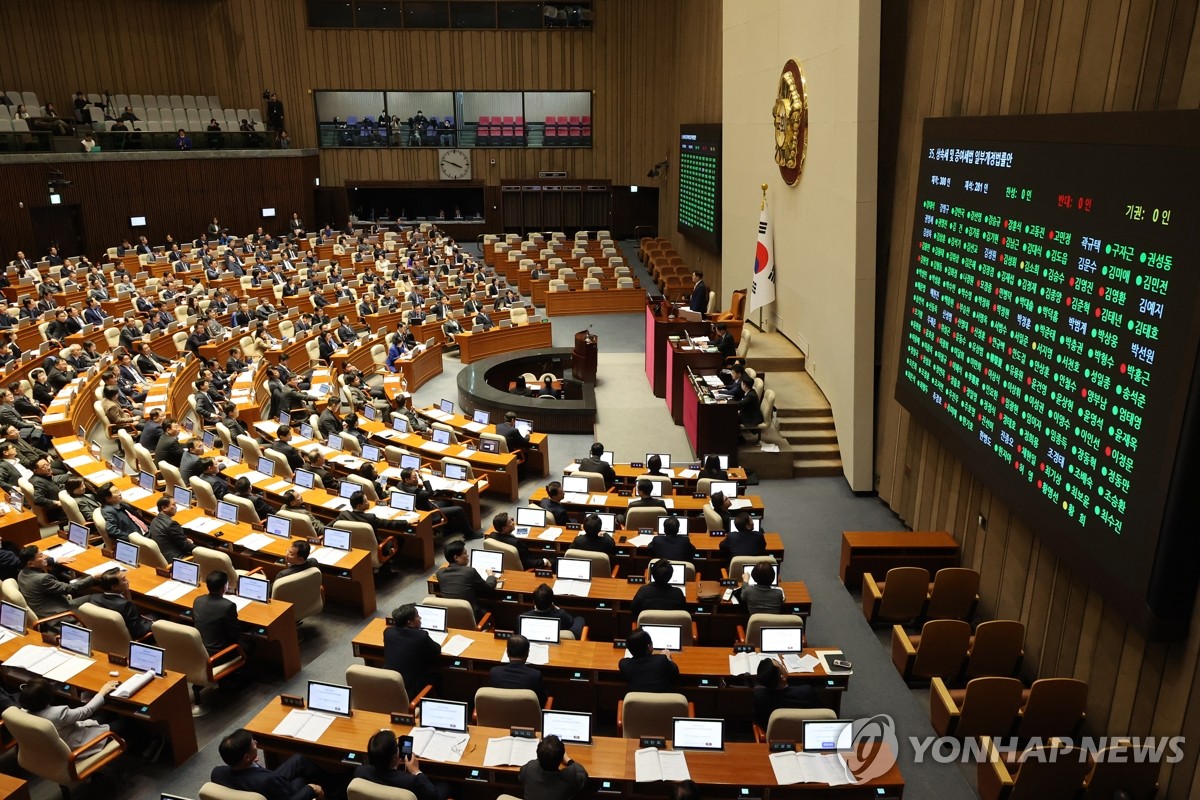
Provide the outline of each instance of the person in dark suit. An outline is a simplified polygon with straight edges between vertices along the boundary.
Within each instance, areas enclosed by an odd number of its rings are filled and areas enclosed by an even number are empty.
[[[401,758],[396,734],[388,729],[382,729],[370,737],[367,750],[367,764],[357,766],[352,776],[378,784],[410,791],[420,800],[444,800],[450,795],[450,786],[442,784],[434,784],[421,770],[417,756],[413,754],[406,759]]]
[[[539,506],[550,514],[555,524],[564,525],[569,522],[568,512],[561,502],[563,498],[562,486],[560,481],[553,481],[546,485],[547,496],[539,502]]]
[[[708,455],[703,463],[702,467],[697,476],[698,479],[708,478],[723,481],[728,480],[728,472],[720,467],[720,458],[716,455]]]
[[[130,533],[141,533],[143,529],[134,522],[130,515],[130,511],[123,505],[120,489],[110,483],[98,489],[102,503],[101,510],[109,535],[116,540],[129,541]]]
[[[439,502],[433,499],[433,492],[427,484],[421,481],[417,470],[410,468],[404,468],[401,473],[400,491],[415,495],[415,509],[422,511],[431,511],[438,510],[446,517],[446,533],[462,533],[467,540],[481,538],[482,534],[473,530],[468,516],[461,507],[449,502]]]
[[[723,529],[728,532],[731,530],[732,520],[732,515],[730,511],[731,505],[731,501],[722,491],[716,491],[711,494],[710,499],[710,506],[715,513],[721,518]]]
[[[594,442],[590,449],[589,456],[580,461],[579,466],[580,471],[599,473],[603,476],[606,489],[611,489],[616,481],[616,475],[614,469],[600,458],[604,455],[604,445],[600,442]]]
[[[22,474],[17,467],[18,462],[16,448],[12,443],[4,442],[0,449],[0,488],[10,493],[17,485]]]
[[[392,614],[393,625],[386,627],[384,631],[384,666],[400,674],[410,697],[414,697],[428,685],[440,686],[440,647],[421,626],[421,620],[415,604],[407,603],[396,608]]]
[[[488,538],[513,546],[517,551],[524,569],[547,568],[552,566],[550,560],[541,556],[534,555],[529,552],[529,546],[527,541],[514,535],[516,521],[505,512],[501,512],[493,517],[493,530],[488,534]]]
[[[754,530],[748,513],[743,511],[734,518],[732,528],[726,537],[721,540],[719,547],[723,558],[730,560],[736,556],[757,556],[766,554],[765,538],[762,533]]]
[[[716,341],[715,345],[718,351],[723,357],[728,358],[736,356],[737,346],[732,335],[728,331],[726,325],[722,323],[717,323],[715,327],[716,333]]]
[[[448,564],[436,572],[440,596],[448,598],[465,600],[472,604],[477,619],[481,613],[479,599],[481,595],[490,595],[497,587],[497,578],[489,568],[486,579],[480,576],[476,570],[469,565],[469,558],[463,540],[454,540],[445,545],[445,554]]]
[[[34,498],[27,498],[27,501],[44,509],[47,519],[58,522],[63,522],[67,519],[58,496],[61,487],[54,480],[52,467],[48,458],[40,458],[32,465],[33,474],[28,478],[35,491]]]
[[[290,444],[290,439],[292,435],[292,430],[290,425],[280,425],[277,430],[277,441],[270,445],[271,449],[275,450],[284,456],[293,471],[303,467],[303,458],[298,450],[294,446]]]
[[[330,435],[339,434],[344,430],[344,424],[342,418],[338,412],[341,400],[331,395],[318,420],[318,429],[323,439],[327,439]]]
[[[678,518],[672,516],[666,518],[663,524],[663,533],[654,537],[648,546],[648,550],[652,558],[676,561],[692,561],[696,553],[696,548],[687,535],[679,535],[680,522]]]
[[[216,423],[218,416],[215,404],[209,392],[210,381],[202,379],[194,382],[196,406],[196,412],[201,418],[203,427],[211,427]]]
[[[754,383],[752,379],[744,375],[739,382],[743,394],[738,403],[739,407],[739,424],[743,427],[753,427],[763,423],[764,419],[760,406],[760,399],[753,387]]]
[[[657,560],[650,566],[651,582],[638,589],[631,603],[631,612],[635,620],[643,610],[687,610],[686,596],[679,587],[670,585],[673,569],[672,565],[666,560]]]
[[[639,496],[628,503],[629,508],[649,507],[666,508],[666,503],[662,498],[652,496],[653,488],[653,482],[646,479],[639,479],[636,484],[636,489]]]
[[[494,688],[511,689],[529,689],[537,694],[539,705],[544,704],[546,697],[542,673],[526,663],[530,650],[530,641],[524,636],[515,633],[507,642],[506,651],[510,662],[492,667],[489,674],[489,685]]]
[[[548,735],[538,743],[535,760],[529,761],[520,768],[518,778],[523,788],[522,795],[529,800],[571,800],[582,791],[588,781],[588,773],[582,765],[566,757],[564,745],[557,735]]]
[[[190,555],[195,545],[187,536],[184,528],[173,519],[178,510],[174,497],[162,496],[156,502],[158,513],[148,527],[147,534],[158,546],[163,556],[168,562]]]
[[[151,631],[151,621],[142,615],[130,599],[130,588],[127,574],[123,569],[115,568],[103,573],[97,580],[101,593],[88,595],[85,600],[105,609],[117,612],[123,619],[129,632],[134,639],[140,639]]]
[[[689,303],[689,307],[691,311],[702,314],[706,313],[709,299],[709,290],[703,279],[703,274],[699,271],[693,271],[693,275],[695,282]]]
[[[535,590],[533,596],[534,610],[521,613],[521,617],[550,618],[559,620],[560,631],[570,630],[577,640],[581,640],[586,621],[581,617],[572,615],[555,604],[555,597],[552,587],[545,583],[541,583]]]
[[[766,659],[759,662],[756,678],[756,685],[753,692],[753,721],[765,731],[772,712],[778,709],[808,709],[820,707],[820,689],[813,684],[788,685],[775,659]]]
[[[324,800],[325,793],[320,781],[328,782],[328,776],[314,764],[299,754],[293,754],[274,770],[263,767],[258,763],[258,749],[252,734],[244,729],[238,729],[220,742],[219,753],[224,764],[214,767],[210,775],[210,781],[230,789],[260,794],[268,800]]]
[[[602,531],[602,522],[599,516],[593,513],[588,515],[584,520],[582,532],[572,541],[571,548],[604,553],[609,557],[610,566],[614,564],[617,554],[616,544],[611,535]]]
[[[529,445],[529,440],[514,424],[517,417],[515,412],[509,411],[505,413],[503,422],[496,426],[496,433],[505,438],[509,451],[514,453],[520,451]]]
[[[248,428],[238,417],[238,409],[235,403],[227,400],[222,407],[223,416],[219,422],[227,427],[235,441],[237,436],[241,435],[250,436]]]
[[[155,462],[165,461],[177,467],[182,463],[183,448],[179,441],[180,425],[174,418],[168,417],[163,422],[163,432],[154,450],[154,456]]]
[[[21,594],[38,618],[44,618],[70,610],[79,606],[84,601],[84,590],[90,589],[95,579],[91,576],[85,575],[71,582],[62,581],[49,571],[52,566],[51,560],[34,545],[27,545],[18,552],[21,568],[16,579]],[[56,630],[58,623],[53,623]]]
[[[621,659],[618,665],[619,670],[627,682],[629,691],[654,692],[675,692],[680,670],[667,654],[653,654],[653,644],[650,634],[639,628],[630,633],[626,640],[626,645],[631,657]]]
[[[319,563],[314,559],[310,557],[311,548],[309,542],[303,539],[293,539],[284,557],[285,562],[287,566],[276,574],[275,579],[281,578],[300,573],[313,568],[319,568]]]
[[[197,477],[209,485],[216,500],[221,500],[231,491],[228,481],[219,471],[216,459],[206,457],[198,460],[197,465],[198,472]]]
[[[206,649],[210,656],[222,651],[238,642],[239,630],[236,604],[224,597],[228,581],[228,575],[222,570],[214,570],[205,577],[207,594],[196,598],[193,604],[193,615],[195,626],[201,635]]]

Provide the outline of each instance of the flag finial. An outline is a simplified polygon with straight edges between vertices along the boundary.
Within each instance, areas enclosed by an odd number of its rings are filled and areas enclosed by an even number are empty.
[[[768,185],[766,182],[761,184],[761,188],[763,195],[762,202],[760,206],[760,211],[765,208],[765,202]]]

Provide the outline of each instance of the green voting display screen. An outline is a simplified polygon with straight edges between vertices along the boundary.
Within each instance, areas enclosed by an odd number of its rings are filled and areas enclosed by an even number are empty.
[[[1195,438],[1188,423],[1200,330],[1200,277],[1197,266],[1200,203],[1193,178],[1200,175],[1200,143],[1193,114],[1179,115],[1076,115],[1064,117],[927,120],[920,156],[910,268],[901,333],[897,398],[956,452],[1026,523],[1143,617],[1162,623],[1176,602],[1191,607],[1172,574],[1195,546],[1176,534],[1177,482],[1193,468]]]
[[[721,129],[720,124],[695,124],[680,126],[679,164],[678,175],[679,185],[678,230],[713,251],[719,252],[720,213]]]

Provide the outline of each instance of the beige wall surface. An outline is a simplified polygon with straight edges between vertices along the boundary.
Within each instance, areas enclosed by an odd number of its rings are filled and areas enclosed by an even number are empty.
[[[875,258],[880,9],[878,0],[830,3],[819,0],[727,0],[724,7],[723,100],[723,285],[748,286],[752,272],[762,182],[770,184],[767,196],[773,229],[778,300],[764,312],[774,318],[777,329],[806,352],[808,370],[832,405],[846,478],[856,492],[872,489]],[[774,137],[771,112],[780,72],[787,59],[794,59],[805,71],[810,111],[807,161],[801,178],[792,188],[784,184],[774,160]]]
[[[960,462],[893,400],[903,301],[911,251],[912,215],[922,124],[925,117],[1190,109],[1200,106],[1200,29],[1197,0],[1154,2],[1150,0],[911,0],[884,6],[884,30],[898,37],[884,82],[901,97],[893,98],[896,118],[883,120],[896,137],[889,152],[881,152],[881,183],[895,188],[879,201],[892,217],[879,251],[886,254],[886,311],[883,321],[876,461],[879,494],[912,528],[949,530],[963,544],[963,564],[981,570],[981,617],[1018,619],[1026,624],[1024,677],[1072,676],[1088,681],[1087,727],[1093,735],[1185,735],[1184,759],[1162,771],[1160,798],[1200,797],[1200,616],[1195,616],[1186,641],[1172,644],[1149,642],[1035,535]]]

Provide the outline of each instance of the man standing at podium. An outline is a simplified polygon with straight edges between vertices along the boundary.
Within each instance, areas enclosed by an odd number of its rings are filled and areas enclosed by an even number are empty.
[[[709,290],[704,282],[702,272],[698,271],[693,271],[693,276],[695,281],[689,305],[690,310],[697,313],[703,314],[707,312]]]

